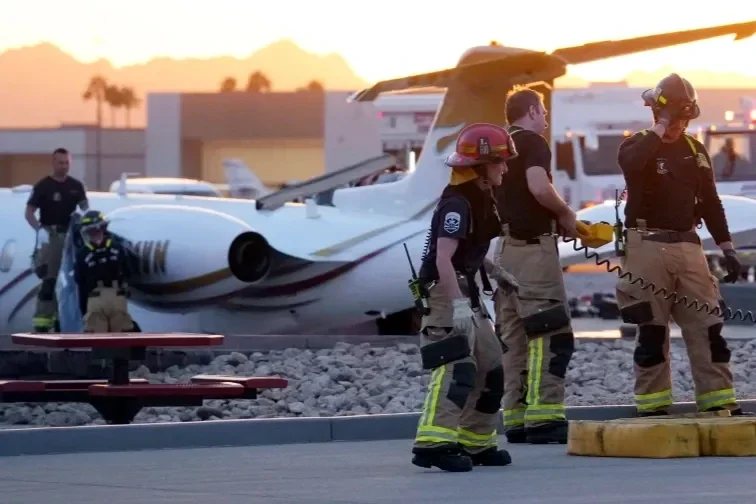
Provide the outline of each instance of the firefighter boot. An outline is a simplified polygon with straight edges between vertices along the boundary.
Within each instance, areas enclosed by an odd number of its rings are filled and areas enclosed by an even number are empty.
[[[649,417],[664,416],[669,415],[669,411],[662,409],[658,410],[655,410],[639,412],[636,413],[636,417],[642,418]]]
[[[530,426],[526,427],[526,442],[533,444],[548,444],[553,443],[566,444],[568,439],[568,422],[565,420],[555,420],[535,426]]]
[[[527,441],[526,431],[524,426],[519,427],[507,429],[505,433],[508,443],[515,444],[524,443],[528,442]]]
[[[492,447],[474,454],[470,453],[463,449],[463,453],[469,457],[472,461],[474,466],[505,466],[511,464],[512,460],[508,451],[503,449],[499,449]]]
[[[417,466],[425,468],[430,468],[434,466],[444,471],[453,472],[467,472],[473,470],[473,462],[470,457],[463,454],[458,446],[454,445],[443,446],[428,448],[423,448],[415,447],[412,451],[414,455],[412,459],[412,463]]]

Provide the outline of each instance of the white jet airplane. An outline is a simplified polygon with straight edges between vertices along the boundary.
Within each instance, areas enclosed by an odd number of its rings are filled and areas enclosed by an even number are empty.
[[[131,241],[139,259],[139,275],[132,284],[131,313],[144,331],[184,331],[235,334],[272,334],[316,332],[373,321],[384,314],[396,316],[396,320],[411,320],[413,301],[407,286],[410,272],[403,243],[419,269],[432,212],[451,172],[442,161],[453,149],[457,133],[467,124],[480,121],[505,125],[504,96],[513,85],[543,82],[547,97],[554,79],[565,74],[567,66],[730,34],[743,38],[756,32],[756,21],[745,23],[617,41],[598,42],[548,53],[497,46],[469,48],[454,69],[380,82],[352,97],[358,101],[373,100],[379,93],[426,86],[447,88],[414,171],[397,182],[334,191],[333,206],[285,203],[301,195],[305,188],[295,185],[252,202],[244,200],[140,194],[89,193],[90,207],[107,213],[111,230]],[[36,238],[22,216],[29,192],[4,189],[0,191],[0,209],[6,216],[0,234],[0,330],[6,333],[29,331],[39,284],[29,265]],[[389,331],[407,334],[410,326]],[[320,185],[309,189],[319,192],[325,189]]]

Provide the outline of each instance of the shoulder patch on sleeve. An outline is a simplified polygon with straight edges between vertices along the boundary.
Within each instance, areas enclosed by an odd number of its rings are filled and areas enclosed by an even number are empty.
[[[455,211],[450,211],[445,214],[443,224],[444,229],[447,233],[451,234],[456,232],[460,229],[461,223],[461,214]]]
[[[705,154],[700,152],[696,154],[697,162],[697,163],[700,168],[709,169],[711,169],[711,166]]]

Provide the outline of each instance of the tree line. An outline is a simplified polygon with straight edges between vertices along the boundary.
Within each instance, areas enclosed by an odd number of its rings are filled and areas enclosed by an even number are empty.
[[[236,78],[229,76],[223,79],[219,87],[219,92],[223,93],[243,91],[249,93],[259,93],[270,92],[272,87],[272,82],[262,71],[255,71],[248,76],[245,88],[240,88]],[[313,91],[320,92],[324,91],[324,86],[319,80],[312,80],[304,86],[297,88],[297,92],[308,91]]]
[[[139,106],[142,100],[136,94],[133,88],[129,86],[120,86],[110,83],[103,77],[99,75],[94,75],[90,80],[81,98],[86,102],[91,101],[95,101],[97,108],[97,119],[98,125],[102,126],[102,105],[109,105],[110,111],[111,127],[115,127],[117,112],[122,108],[125,113],[125,126],[130,128],[130,115],[131,111]]]

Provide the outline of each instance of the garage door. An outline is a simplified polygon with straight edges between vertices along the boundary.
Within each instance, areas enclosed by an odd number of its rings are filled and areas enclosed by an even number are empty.
[[[215,142],[206,142],[203,147],[203,162],[202,175],[203,179],[215,183],[225,183],[225,178],[221,161],[226,158],[240,158],[268,187],[275,187],[293,180],[302,181],[324,173],[324,155],[322,141],[283,140],[285,141],[267,141],[263,143],[259,141]]]

